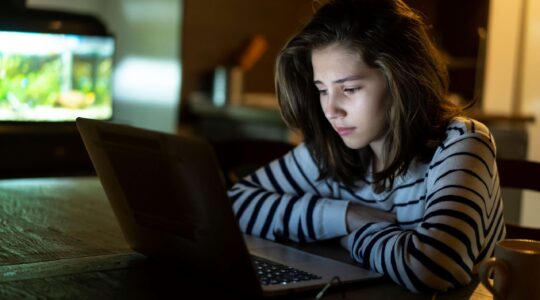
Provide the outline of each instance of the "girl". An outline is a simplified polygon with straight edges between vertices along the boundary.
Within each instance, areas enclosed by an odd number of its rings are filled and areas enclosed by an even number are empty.
[[[495,243],[504,237],[505,232],[493,137],[484,124],[461,116],[461,109],[447,100],[447,70],[429,39],[425,25],[419,16],[400,0],[334,0],[321,7],[306,26],[286,44],[276,61],[276,89],[283,118],[291,128],[299,130],[305,142],[286,155],[243,179],[229,190],[241,228],[247,233],[270,239],[285,239],[303,242],[341,237],[344,246],[361,266],[386,275],[399,284],[413,291],[446,290],[469,283],[477,265],[492,254]]]

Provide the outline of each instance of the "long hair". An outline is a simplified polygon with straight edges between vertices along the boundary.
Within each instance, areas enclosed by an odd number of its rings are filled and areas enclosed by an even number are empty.
[[[393,186],[394,178],[406,172],[412,160],[417,158],[425,162],[431,158],[436,148],[446,137],[446,127],[451,119],[461,114],[462,109],[448,100],[448,73],[445,65],[429,36],[426,26],[420,16],[400,0],[331,0],[319,9],[303,29],[288,41],[277,57],[275,79],[277,96],[283,118],[289,127],[301,133],[320,170],[320,179],[331,178],[351,187],[364,176],[373,158],[373,154],[368,146],[358,149],[348,148],[326,119],[320,104],[319,94],[313,82],[312,51],[333,44],[337,44],[358,53],[368,66],[379,69],[385,77],[389,99],[386,111],[385,163],[383,170],[372,175],[375,192],[387,190]]]

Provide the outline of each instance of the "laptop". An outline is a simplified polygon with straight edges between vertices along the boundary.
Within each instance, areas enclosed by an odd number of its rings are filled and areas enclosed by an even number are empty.
[[[227,196],[224,178],[211,145],[206,141],[195,138],[169,134],[97,120],[78,118],[76,122],[80,134],[112,208],[127,242],[133,250],[158,260],[162,259],[206,280],[213,281],[245,297],[273,296],[291,292],[321,288],[338,276],[341,284],[378,278],[383,275],[356,266],[301,251],[295,248],[241,233],[238,223],[232,209],[232,202]],[[289,277],[285,278],[266,273],[267,264],[274,270],[278,269]]]

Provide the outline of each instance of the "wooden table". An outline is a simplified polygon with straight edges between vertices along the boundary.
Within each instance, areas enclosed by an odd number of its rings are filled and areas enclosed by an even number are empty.
[[[47,178],[0,180],[0,299],[39,298],[112,299],[147,299],[174,294],[181,299],[192,299],[223,298],[224,291],[190,280],[189,274],[183,274],[180,267],[167,267],[157,264],[134,252],[126,244],[99,182],[95,177],[72,177],[68,178]],[[344,287],[347,299],[471,299],[493,299],[487,290],[476,282],[446,294],[428,295],[414,294],[385,279]],[[339,248],[328,251],[326,244],[299,245],[299,247],[314,252],[324,252],[334,257],[347,260],[348,256],[345,250]],[[331,288],[323,299],[342,299],[337,288]],[[315,292],[285,297],[289,299],[312,299]]]

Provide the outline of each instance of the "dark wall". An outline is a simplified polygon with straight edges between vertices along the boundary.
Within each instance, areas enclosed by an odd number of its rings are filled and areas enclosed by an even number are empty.
[[[245,92],[254,92],[273,93],[274,89],[273,76],[274,62],[278,52],[289,37],[301,28],[302,24],[306,22],[313,12],[311,0],[184,0],[184,8],[182,42],[182,66],[183,70],[182,97],[182,111],[187,98],[192,92],[205,88],[209,75],[215,66],[231,63],[252,35],[261,34],[269,41],[269,48],[263,56],[245,76],[244,88]]]
[[[432,34],[438,47],[449,57],[448,66],[450,78],[450,91],[462,97],[464,101],[469,102],[474,100],[481,101],[480,97],[482,93],[485,56],[485,51],[482,47],[483,40],[479,33],[479,29],[487,30],[489,10],[489,0],[403,0],[408,4],[421,12],[430,28]]]

